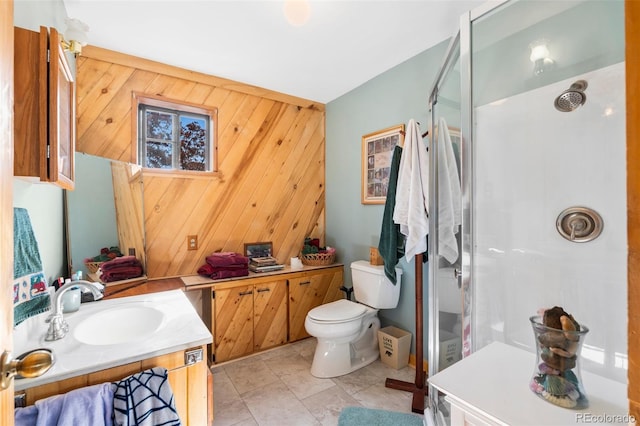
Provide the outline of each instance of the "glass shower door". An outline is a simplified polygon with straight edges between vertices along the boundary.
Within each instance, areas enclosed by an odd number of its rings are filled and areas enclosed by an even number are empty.
[[[627,379],[627,275],[627,244],[625,178],[625,85],[624,2],[595,0],[535,1],[511,0],[489,10],[476,10],[467,25],[469,37],[461,36],[461,60],[469,62],[460,81],[472,85],[469,103],[463,107],[463,132],[468,140],[473,172],[471,270],[473,312],[470,341],[474,352],[496,340],[534,353],[535,345],[528,318],[539,310],[560,305],[591,330],[582,353],[582,369],[625,383]],[[601,219],[601,233],[589,239],[566,237],[561,226],[565,212],[576,211],[596,212]],[[582,103],[571,108],[564,107],[558,103],[563,97],[582,93]],[[581,25],[567,27],[566,22],[575,22]]]
[[[461,138],[460,127],[461,109],[459,60],[460,56],[459,36],[452,40],[443,66],[437,79],[430,98],[430,118],[431,122],[429,142],[430,162],[430,191],[429,282],[429,377],[460,360],[462,352],[462,320],[463,298],[460,276],[461,265],[460,242],[461,205],[460,182],[460,146]],[[448,423],[449,411],[448,405],[436,389],[430,386],[429,391],[429,403],[432,415],[438,418],[438,423]]]

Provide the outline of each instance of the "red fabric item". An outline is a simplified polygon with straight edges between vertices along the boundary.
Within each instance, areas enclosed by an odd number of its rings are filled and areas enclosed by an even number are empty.
[[[202,275],[207,276],[213,279],[218,279],[235,277],[246,276],[248,275],[248,266],[244,265],[234,265],[227,267],[214,267],[208,264],[203,264],[198,270],[198,274]]]
[[[115,268],[107,271],[102,271],[100,277],[101,281],[106,282],[110,282],[128,279],[139,277],[143,274],[142,267],[138,266],[132,266],[128,267]]]
[[[214,272],[210,277],[213,279],[219,279],[236,277],[247,276],[249,273],[248,269],[243,269],[241,270],[225,270],[217,272]]]
[[[237,253],[231,252],[224,252],[220,253],[214,253],[211,255],[206,257],[206,263],[214,267],[225,267],[233,265],[244,265],[248,266],[249,260],[248,258]]]
[[[141,266],[139,260],[134,256],[121,256],[123,257],[118,257],[112,260],[104,262],[100,266],[100,268],[103,272],[112,269],[122,267]]]

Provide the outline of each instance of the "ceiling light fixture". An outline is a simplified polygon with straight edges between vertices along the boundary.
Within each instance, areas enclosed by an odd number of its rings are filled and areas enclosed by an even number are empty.
[[[289,23],[293,26],[299,27],[305,24],[308,20],[310,16],[310,5],[308,0],[285,0],[283,10],[285,17]]]
[[[531,52],[530,55],[530,61],[534,63],[534,74],[539,75],[546,71],[550,66],[554,64],[553,58],[551,59],[546,40],[541,40],[531,43],[529,46]]]
[[[78,19],[74,18],[67,18],[66,20],[67,28],[61,41],[63,48],[71,52],[75,55],[81,55],[82,47],[87,45],[88,40],[87,33],[89,30],[89,26]]]

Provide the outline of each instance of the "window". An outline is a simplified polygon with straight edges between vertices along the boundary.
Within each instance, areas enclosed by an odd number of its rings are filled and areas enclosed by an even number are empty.
[[[214,142],[215,110],[208,110],[204,108],[142,96],[137,96],[138,162],[142,167],[153,169],[195,172],[214,172],[214,163],[215,146]]]

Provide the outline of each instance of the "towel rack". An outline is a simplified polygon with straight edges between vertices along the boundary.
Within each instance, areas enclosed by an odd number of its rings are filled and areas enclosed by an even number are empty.
[[[415,303],[416,325],[416,370],[414,383],[407,382],[391,378],[387,378],[385,382],[385,387],[398,390],[409,392],[413,393],[412,406],[412,412],[420,414],[423,414],[425,409],[425,398],[428,393],[428,387],[425,386],[426,376],[423,365],[423,263],[424,253],[415,254],[414,260],[415,264]]]
[[[424,138],[429,135],[429,131],[428,130],[422,134],[421,137]],[[399,133],[403,135],[404,136],[406,136],[406,132],[402,130]],[[419,122],[416,124],[420,124]],[[428,148],[427,149],[428,151]]]

